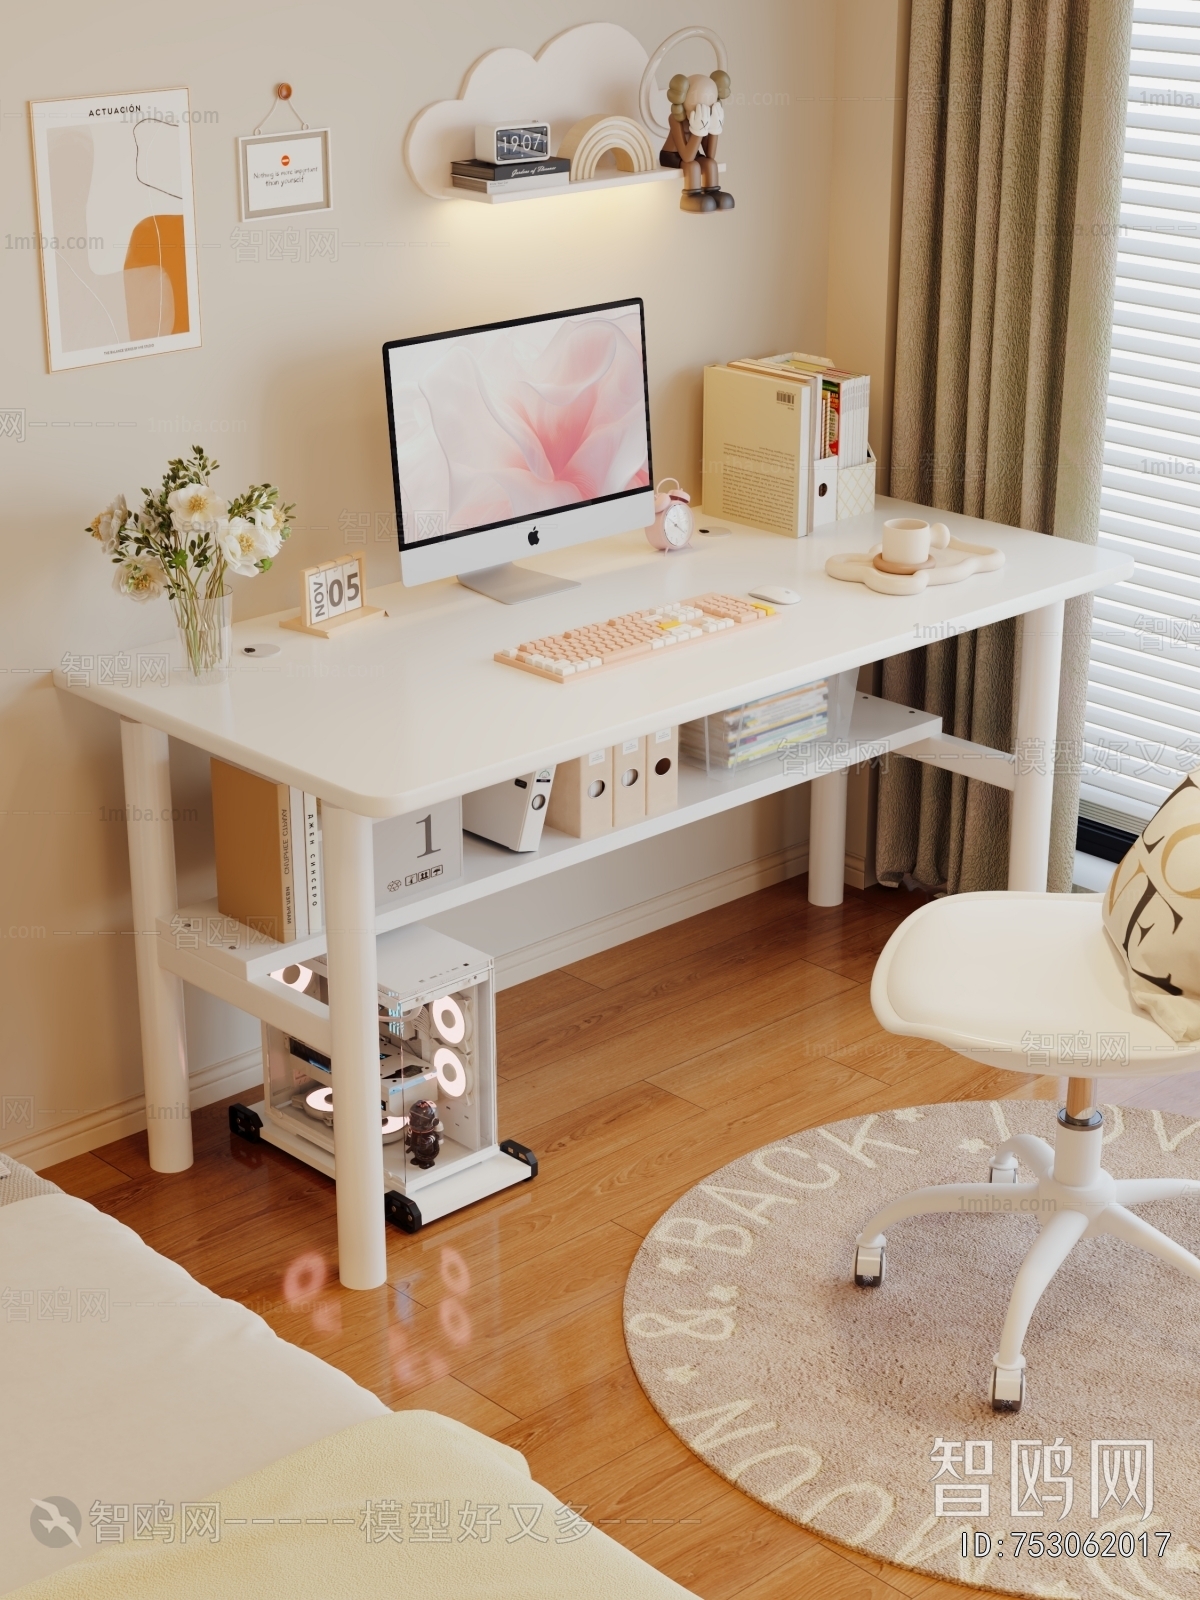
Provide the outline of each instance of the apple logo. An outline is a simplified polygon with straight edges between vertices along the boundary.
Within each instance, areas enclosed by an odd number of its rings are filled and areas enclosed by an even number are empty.
[[[528,541],[531,546],[538,545],[540,538],[538,529],[535,527],[528,532]]]

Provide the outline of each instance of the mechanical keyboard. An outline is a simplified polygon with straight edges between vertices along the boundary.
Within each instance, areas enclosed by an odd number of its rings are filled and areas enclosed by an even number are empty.
[[[664,653],[772,619],[776,609],[767,603],[712,593],[657,608],[627,613],[604,622],[571,629],[557,635],[545,636],[495,653],[495,661],[561,683],[659,653]]]

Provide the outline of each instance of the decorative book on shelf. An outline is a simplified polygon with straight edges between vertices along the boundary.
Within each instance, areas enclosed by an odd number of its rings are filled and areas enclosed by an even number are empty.
[[[296,841],[293,830],[290,786],[265,779],[216,758],[210,759],[218,908],[221,913],[270,938],[286,943],[297,938]]]

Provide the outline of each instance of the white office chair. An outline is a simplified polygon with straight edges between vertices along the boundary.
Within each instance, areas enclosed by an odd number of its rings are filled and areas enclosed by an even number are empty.
[[[1200,1193],[1200,1182],[1175,1179],[1114,1180],[1100,1165],[1104,1115],[1093,1104],[1096,1077],[1158,1076],[1200,1067],[1200,1044],[1178,1045],[1129,1000],[1123,966],[1102,928],[1102,896],[1007,893],[961,894],[932,902],[907,919],[887,942],[874,971],[871,996],[876,1018],[889,1032],[934,1040],[975,1061],[1018,1072],[1047,1071],[1070,1077],[1054,1146],[1032,1135],[1017,1135],[998,1146],[992,1154],[988,1182],[948,1184],[915,1191],[886,1206],[867,1222],[858,1236],[854,1267],[855,1284],[871,1289],[884,1282],[886,1231],[908,1217],[957,1210],[995,1194],[990,1184],[1009,1183],[1014,1200],[1028,1198],[1041,1230],[1017,1274],[995,1359],[990,1401],[996,1411],[1019,1411],[1025,1391],[1023,1341],[1037,1303],[1061,1265],[1082,1236],[1108,1234],[1146,1250],[1200,1283],[1200,1260],[1127,1208],[1147,1202]],[[1049,1066],[1029,1066],[1030,1035],[1039,1035],[1038,1048],[1050,1043]],[[1018,1162],[1034,1176],[1018,1182]]]

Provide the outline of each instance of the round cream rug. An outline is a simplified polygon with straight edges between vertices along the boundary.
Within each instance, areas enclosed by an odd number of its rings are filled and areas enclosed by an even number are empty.
[[[1139,1251],[1106,1237],[1082,1241],[1045,1293],[1026,1338],[1027,1394],[1020,1414],[995,1414],[987,1398],[992,1364],[1011,1284],[1037,1225],[1021,1214],[944,1215],[906,1221],[889,1231],[885,1284],[867,1291],[852,1283],[854,1236],[880,1205],[910,1189],[945,1181],[986,1180],[990,1147],[1018,1131],[1053,1139],[1055,1106],[1044,1102],[1006,1100],[909,1108],[808,1130],[735,1161],[689,1191],[655,1225],[632,1266],[625,1294],[625,1337],[640,1383],[667,1424],[706,1463],[749,1495],[814,1532],[931,1575],[1009,1592],[1086,1600],[1195,1600],[1200,1594],[1200,1286]],[[1173,1114],[1106,1107],[1105,1167],[1115,1176],[1200,1176],[1200,1122]],[[1200,1254],[1200,1199],[1139,1206],[1144,1219]]]

